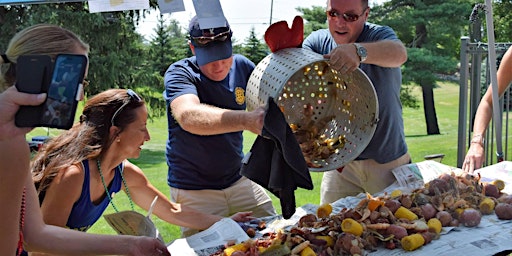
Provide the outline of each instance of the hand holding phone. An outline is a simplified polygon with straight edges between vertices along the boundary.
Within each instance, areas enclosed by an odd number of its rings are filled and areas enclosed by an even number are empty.
[[[20,56],[18,61],[17,72],[17,80],[16,85],[19,91],[30,93],[36,93],[47,92],[47,99],[43,104],[35,107],[25,106],[21,107],[16,115],[15,120],[16,125],[20,127],[46,127],[62,129],[70,129],[73,123],[77,105],[83,90],[82,83],[87,65],[87,58],[85,55],[63,54],[58,54],[52,67],[50,57],[44,55]]]

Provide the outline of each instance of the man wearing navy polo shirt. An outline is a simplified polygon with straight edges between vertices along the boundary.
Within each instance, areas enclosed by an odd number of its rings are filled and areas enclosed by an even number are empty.
[[[201,29],[198,19],[194,17],[189,24],[190,46],[195,56],[181,60],[172,64],[165,73],[164,81],[165,89],[164,96],[168,109],[168,138],[166,150],[168,169],[168,183],[171,188],[171,198],[176,202],[212,214],[227,216],[243,211],[251,211],[255,217],[271,216],[276,214],[270,198],[263,188],[250,180],[240,175],[243,155],[243,131],[247,130],[257,134],[261,134],[265,112],[263,107],[250,112],[246,111],[245,92],[247,83],[255,65],[245,57],[237,54],[232,55],[232,32],[227,21],[223,27]],[[182,229],[182,236],[189,236],[198,230]]]

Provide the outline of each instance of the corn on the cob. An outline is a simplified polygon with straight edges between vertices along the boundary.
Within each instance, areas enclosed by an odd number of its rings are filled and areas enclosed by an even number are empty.
[[[402,206],[400,206],[396,211],[394,215],[395,215],[396,218],[402,218],[410,220],[414,220],[418,219],[418,216],[414,213],[408,209]]]
[[[495,202],[491,198],[487,197],[480,202],[479,206],[479,210],[480,210],[482,214],[491,214],[494,210],[495,206]]]
[[[429,230],[435,232],[437,234],[439,234],[440,233],[442,229],[442,225],[439,219],[435,218],[430,218],[427,223]]]
[[[312,248],[308,246],[309,247],[307,247],[300,252],[300,256],[314,256],[318,255],[312,250]]]
[[[425,243],[424,237],[420,234],[416,233],[415,234],[409,235],[402,238],[401,241],[402,248],[407,251],[411,251],[415,250],[420,247]]]
[[[348,233],[358,236],[362,236],[361,235],[363,232],[363,228],[361,224],[355,220],[351,218],[345,218],[342,222],[342,231]]]
[[[319,218],[324,218],[329,217],[332,211],[332,207],[331,205],[327,203],[328,204],[324,204],[319,207],[318,208],[316,213]]]
[[[245,243],[241,243],[237,244],[230,246],[225,249],[224,250],[224,255],[229,256],[235,252],[238,251],[246,252],[248,249]]]
[[[495,180],[494,180],[490,183],[494,185],[498,188],[499,192],[500,191],[504,189],[505,185],[504,181],[499,179]]]
[[[326,246],[328,247],[332,247],[334,244],[334,239],[330,236],[327,235],[323,236],[317,236],[314,238],[318,239],[323,240],[327,242]]]

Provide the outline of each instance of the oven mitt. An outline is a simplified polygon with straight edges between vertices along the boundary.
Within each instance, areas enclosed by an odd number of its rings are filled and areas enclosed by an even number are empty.
[[[283,218],[288,219],[295,213],[296,207],[294,191],[299,187],[310,190],[314,189],[307,164],[297,141],[282,112],[272,98],[269,98],[261,136],[257,137],[251,149],[244,159],[241,171],[241,175],[245,176],[268,190],[280,199]]]
[[[287,48],[300,48],[302,45],[304,34],[304,26],[302,17],[296,16],[294,19],[290,28],[288,27],[288,23],[285,21],[281,21],[274,23],[269,26],[265,32],[264,37],[265,41],[272,52]]]

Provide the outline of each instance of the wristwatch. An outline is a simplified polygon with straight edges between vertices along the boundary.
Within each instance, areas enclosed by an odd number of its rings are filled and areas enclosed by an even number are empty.
[[[358,43],[353,43],[356,48],[356,52],[360,58],[360,62],[364,62],[366,60],[367,56],[367,51],[365,47]]]

